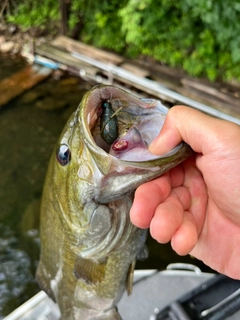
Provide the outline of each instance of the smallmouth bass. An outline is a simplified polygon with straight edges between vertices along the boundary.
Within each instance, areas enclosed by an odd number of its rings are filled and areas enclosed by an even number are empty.
[[[150,99],[140,99],[114,86],[105,86],[99,85],[86,93],[75,113],[69,119],[61,135],[51,158],[44,187],[41,209],[41,225],[40,229],[41,245],[41,252],[37,275],[40,286],[59,306],[62,320],[116,320],[121,318],[117,311],[116,305],[126,288],[130,292],[135,260],[144,250],[146,231],[135,227],[130,221],[129,214],[135,189],[142,183],[161,175],[190,156],[193,152],[187,144],[181,143],[166,155],[159,157],[148,152],[148,145],[158,134],[164,122],[167,110],[159,101]]]

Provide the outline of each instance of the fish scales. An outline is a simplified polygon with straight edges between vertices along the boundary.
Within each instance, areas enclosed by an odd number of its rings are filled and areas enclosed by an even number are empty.
[[[164,173],[184,160],[192,154],[190,147],[184,143],[180,144],[167,154],[160,157],[152,155],[148,150],[148,144],[156,137],[164,122],[167,110],[158,100],[140,99],[114,86],[97,86],[85,94],[79,106],[68,121],[61,135],[51,158],[44,186],[41,209],[41,225],[40,229],[41,247],[40,260],[37,271],[37,279],[41,287],[59,306],[62,320],[117,320],[122,318],[117,311],[117,303],[126,289],[131,292],[132,274],[137,257],[143,252],[146,238],[146,230],[135,227],[130,220],[129,213],[132,203],[134,191],[139,185]],[[103,103],[110,103],[120,127],[116,140],[109,144],[101,136],[100,120]]]

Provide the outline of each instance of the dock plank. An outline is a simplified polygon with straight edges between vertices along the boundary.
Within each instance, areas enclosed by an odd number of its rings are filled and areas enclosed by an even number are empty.
[[[90,75],[97,76],[98,74],[103,75],[103,79],[107,79],[109,83],[119,82],[138,89],[172,104],[181,103],[182,100],[178,101],[179,97],[177,94],[196,101],[197,103],[204,104],[221,112],[240,118],[239,100],[240,96],[240,89],[229,85],[225,83],[211,83],[205,79],[195,79],[187,76],[183,71],[165,66],[149,59],[143,60],[129,60],[116,54],[95,48],[64,36],[58,36],[53,42],[37,45],[35,50],[37,54],[42,55],[65,65],[67,71],[70,66],[74,72],[80,75],[82,70],[90,69]],[[142,85],[140,81],[130,80],[137,77],[139,79],[147,79],[152,80],[155,84],[167,89],[165,91],[172,90],[173,94],[166,93],[165,95],[162,90],[156,89],[156,85],[152,90],[147,83]],[[124,71],[129,72],[130,77],[124,77]],[[121,69],[120,74],[116,69]],[[180,97],[186,102],[187,100]]]
[[[94,59],[96,59],[103,62],[112,64],[117,65],[121,64],[124,60],[124,58],[116,54],[99,49],[95,48],[91,46],[75,40],[69,38],[64,36],[59,36],[53,41],[53,45],[58,46],[64,48],[70,52],[74,52],[78,53],[83,54]]]
[[[200,82],[201,81],[195,81],[187,79],[182,79],[182,84],[188,88],[192,88],[192,90],[195,90],[202,93],[202,94],[206,94],[211,96],[217,100],[221,100],[228,104],[232,104],[237,107],[239,107],[239,97],[235,96],[234,93],[226,92],[226,93],[219,90],[219,88],[215,88],[213,85],[211,86],[205,84]]]
[[[87,70],[89,73],[96,74],[98,70],[96,68],[92,67],[85,63],[74,57],[68,52],[58,47],[57,47],[50,43],[43,43],[43,44],[36,46],[35,51],[36,54],[43,56],[58,62],[63,65],[59,67],[61,68],[65,68],[69,67],[73,68],[77,70]]]
[[[13,99],[25,91],[31,88],[48,77],[52,73],[51,69],[33,64],[28,66],[10,77],[5,79],[0,82],[0,107],[6,104]]]
[[[30,76],[36,72],[36,70],[31,66],[33,65],[28,65],[28,66],[16,73],[7,78],[3,79],[0,83],[0,91],[1,93],[7,90],[11,90],[14,86],[18,85],[18,83],[22,81],[26,78]]]

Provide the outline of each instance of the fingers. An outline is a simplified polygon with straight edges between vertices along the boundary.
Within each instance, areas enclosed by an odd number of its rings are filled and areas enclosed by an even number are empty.
[[[163,201],[168,195],[170,193],[171,187],[170,179],[168,173],[159,178],[149,182],[142,185],[136,190],[132,207],[130,211],[130,217],[133,224],[141,228],[148,228],[151,220],[154,214],[155,210],[159,203]]]
[[[159,204],[165,200],[168,196],[172,188],[182,185],[184,177],[183,171],[181,166],[177,166],[169,171],[168,173],[152,181],[146,183],[142,185],[137,189],[135,193],[134,200],[130,213],[130,217],[133,224],[141,228],[148,228],[151,220],[154,215],[155,210]]]
[[[204,223],[206,212],[208,197],[207,187],[203,178],[202,174],[195,165],[195,161],[194,157],[191,157],[182,164],[184,175],[184,185],[188,190],[190,194],[191,202],[190,206],[187,210],[193,215],[196,225],[199,235],[201,231]],[[197,157],[201,157],[200,155]]]
[[[158,242],[163,243],[171,242],[173,248],[178,254],[183,255],[188,254],[193,248],[197,242],[198,237],[198,233],[195,220],[192,214],[186,210],[190,207],[191,201],[191,197],[189,192],[187,188],[183,187],[179,187],[172,190],[172,191],[164,203],[161,203],[157,208],[150,224],[150,232],[153,238],[157,240]]]
[[[174,189],[173,189],[167,198],[164,202],[159,204],[155,211],[155,213],[151,221],[150,228],[150,232],[153,238],[155,238],[158,242],[162,243],[166,243],[170,241],[173,235],[182,223],[184,211],[189,207],[191,201],[190,199],[190,195],[187,189],[183,187],[179,187]]]
[[[204,223],[207,203],[207,189],[201,173],[196,167],[194,163],[194,156],[186,161],[181,166],[183,169],[182,173],[183,177],[182,185],[180,185],[173,187],[169,195],[164,202],[160,203],[156,209],[150,225],[151,236],[161,243],[171,242],[173,248],[179,255],[184,255],[190,252],[197,242],[198,236],[201,232]]]
[[[176,106],[171,108],[168,113],[160,134],[153,141],[150,145],[149,148],[150,151],[155,154],[163,154],[169,151],[178,144],[182,141],[184,141],[190,145],[195,152],[201,153],[205,154],[219,139],[218,135],[218,131],[222,131],[221,129],[227,122],[214,118],[204,114],[201,112],[185,106]]]
[[[178,253],[180,255],[185,255],[190,253],[197,243],[198,239],[198,232],[195,219],[194,218],[192,214],[187,211],[185,211],[183,215],[183,219],[181,225],[173,235],[171,239],[171,245],[174,251]]]
[[[205,218],[207,201],[207,191],[205,183],[201,173],[196,167],[195,162],[195,157],[191,157],[180,165],[174,168],[164,175],[139,187],[136,192],[134,202],[130,214],[132,222],[137,226],[142,228],[146,228],[150,227],[150,232],[153,238],[162,244],[171,241],[173,249],[179,254],[182,255],[189,253],[193,248],[197,242],[198,236],[201,232]]]

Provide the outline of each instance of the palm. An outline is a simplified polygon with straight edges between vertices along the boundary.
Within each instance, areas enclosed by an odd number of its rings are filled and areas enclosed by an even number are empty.
[[[221,152],[221,158],[214,157],[215,153],[207,157],[202,156],[197,158],[197,164],[204,176],[207,188],[207,203],[204,212],[204,218],[201,231],[196,245],[191,252],[194,256],[200,259],[217,271],[239,278],[240,248],[240,216],[239,211],[240,207],[239,188],[240,182],[238,170],[240,164],[239,155],[239,149],[234,148],[236,155]],[[191,212],[194,216],[198,213]]]
[[[222,273],[227,274],[230,276],[239,278],[240,249],[240,227],[238,226],[221,212],[210,197],[206,210],[206,217],[204,221],[203,226],[196,245],[191,252],[191,254],[205,263],[214,269]]]

